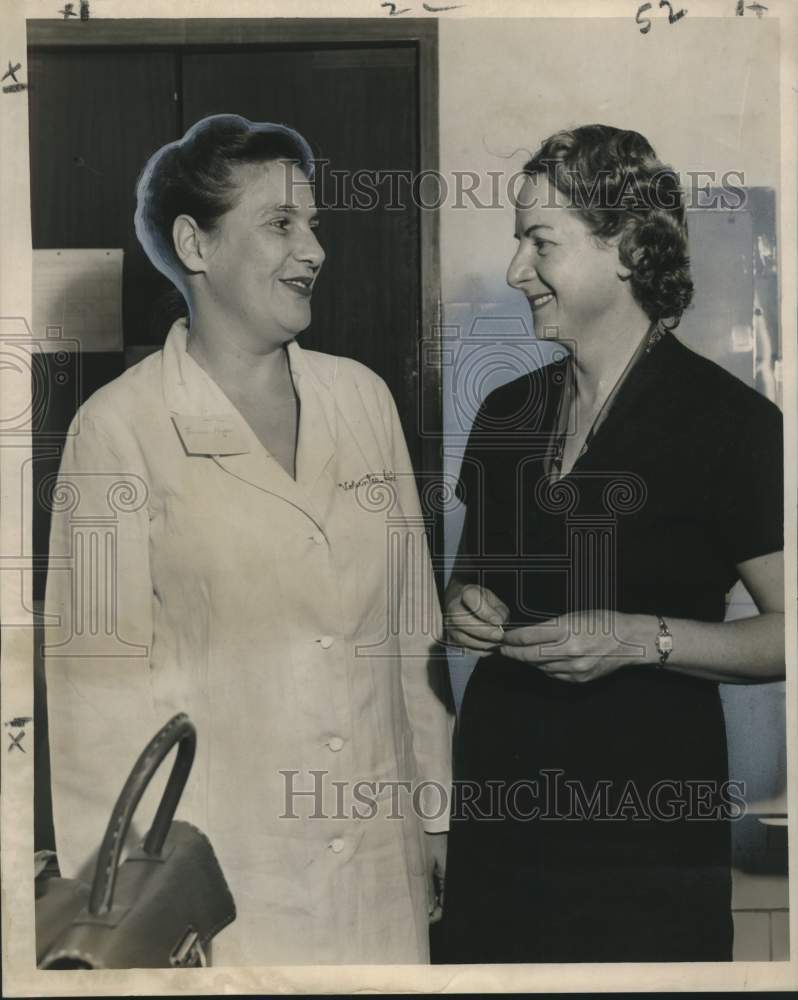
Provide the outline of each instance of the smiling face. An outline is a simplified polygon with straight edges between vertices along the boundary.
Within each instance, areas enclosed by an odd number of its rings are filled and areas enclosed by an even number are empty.
[[[211,233],[206,234],[207,250],[205,273],[205,291],[217,310],[270,347],[290,341],[311,323],[311,290],[326,255],[316,237],[317,219],[311,184],[300,168],[286,161],[241,165],[233,171],[240,192],[235,206],[221,217]]]
[[[617,246],[600,242],[560,191],[540,174],[525,178],[517,197],[515,234],[518,246],[507,273],[507,282],[527,297],[534,317],[536,336],[584,343],[597,331],[601,331],[628,310],[631,303],[629,283],[621,280],[620,274],[627,273],[619,260]]]

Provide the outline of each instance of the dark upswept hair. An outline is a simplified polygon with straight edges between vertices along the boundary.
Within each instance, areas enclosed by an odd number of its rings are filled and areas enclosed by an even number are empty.
[[[283,160],[296,163],[311,182],[314,174],[314,157],[308,142],[297,132],[282,124],[252,122],[238,115],[220,114],[204,118],[193,125],[182,138],[160,148],[147,162],[136,184],[137,204],[134,217],[136,234],[152,264],[180,287],[185,271],[173,247],[172,228],[175,218],[184,213],[192,216],[201,228],[211,232],[221,216],[235,206],[239,193],[232,169],[239,165]]]
[[[694,296],[690,271],[684,198],[676,172],[660,161],[649,142],[638,132],[597,124],[560,131],[549,137],[523,168],[524,175],[544,175],[551,184],[567,197],[594,235],[604,241],[620,235],[618,247],[620,261],[631,273],[629,279],[633,296],[650,320],[670,329],[674,329]]]

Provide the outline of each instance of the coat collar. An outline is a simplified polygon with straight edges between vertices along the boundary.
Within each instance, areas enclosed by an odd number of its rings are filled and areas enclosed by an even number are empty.
[[[266,491],[281,496],[319,521],[313,502],[313,494],[325,469],[334,456],[336,440],[336,413],[327,373],[312,365],[303,350],[294,341],[288,345],[288,359],[300,403],[299,431],[295,481],[268,453],[244,418],[213,379],[187,352],[187,321],[182,318],[173,324],[163,349],[162,376],[164,399],[187,455],[210,456],[230,474]]]

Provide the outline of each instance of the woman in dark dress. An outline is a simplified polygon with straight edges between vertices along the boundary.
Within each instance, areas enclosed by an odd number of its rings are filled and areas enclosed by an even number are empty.
[[[692,298],[684,208],[677,178],[640,134],[595,124],[555,134],[528,163],[516,203],[516,249],[507,278],[530,302],[537,334],[559,342],[553,362],[491,393],[479,411],[462,466],[460,489],[468,512],[457,565],[445,598],[449,641],[481,656],[465,693],[460,722],[459,791],[450,837],[445,911],[438,962],[731,961],[730,822],[744,811],[744,790],[728,776],[725,729],[718,683],[763,683],[784,677],[781,415],[777,407],[713,363],[688,350],[671,332]],[[741,578],[761,613],[747,620],[724,623],[725,595]]]

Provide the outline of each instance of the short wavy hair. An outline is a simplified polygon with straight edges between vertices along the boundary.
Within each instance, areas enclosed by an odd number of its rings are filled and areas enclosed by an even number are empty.
[[[692,300],[694,288],[690,273],[687,226],[683,193],[676,172],[660,161],[649,142],[638,132],[597,124],[560,131],[549,137],[523,168],[523,174],[545,176],[575,207],[593,234],[603,241],[619,236],[619,259],[628,270],[632,294],[651,321],[673,330]]]
[[[204,118],[192,126],[181,139],[163,146],[148,160],[137,182],[136,191],[135,229],[138,238],[153,265],[179,287],[186,272],[173,246],[172,229],[175,218],[184,213],[190,215],[203,230],[212,231],[221,216],[234,207],[240,194],[232,169],[243,164],[264,163],[280,160],[295,162],[311,182],[314,174],[314,157],[308,142],[297,132],[282,124],[252,122],[238,115],[220,114]]]

